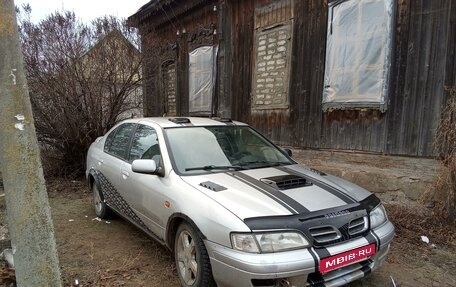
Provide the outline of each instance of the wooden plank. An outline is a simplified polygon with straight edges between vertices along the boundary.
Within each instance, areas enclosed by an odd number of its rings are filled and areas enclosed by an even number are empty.
[[[429,78],[429,69],[430,65],[429,60],[431,52],[432,34],[432,28],[433,20],[431,16],[432,10],[432,3],[429,1],[423,1],[421,9],[416,11],[423,11],[418,15],[421,19],[421,28],[418,32],[420,33],[420,41],[418,46],[419,52],[417,59],[418,66],[415,69],[417,81],[413,82],[414,88],[413,93],[415,96],[414,106],[410,108],[415,112],[415,116],[409,120],[414,122],[413,129],[413,134],[410,138],[414,145],[414,150],[409,152],[415,155],[419,155],[419,147],[421,139],[420,137],[422,122],[424,119],[424,114],[427,110],[424,104],[426,97],[425,89]]]
[[[221,61],[218,72],[219,84],[219,107],[217,116],[229,118],[232,118],[231,109],[231,89],[232,81],[231,83],[232,75],[231,71],[232,55],[232,44],[231,46],[232,38],[232,7],[231,2],[224,2],[220,1],[219,8],[221,11],[219,15],[219,26],[217,30],[221,32],[222,35],[220,39],[221,43],[218,45],[222,46],[223,58],[218,59]]]
[[[395,33],[393,41],[393,61],[391,67],[392,70],[390,76],[390,91],[388,95],[389,104],[386,114],[387,119],[386,136],[386,151],[391,154],[400,153],[401,141],[402,111],[404,106],[405,88],[407,66],[409,54],[408,52],[409,48],[408,44],[410,32],[410,0],[398,0],[395,9],[396,18]]]
[[[387,111],[383,114],[376,110],[357,111],[351,110],[322,113],[322,99],[325,59],[328,0],[280,0],[227,0],[224,7],[229,7],[229,20],[219,19],[218,29],[222,34],[220,56],[219,60],[225,63],[224,68],[220,64],[219,77],[218,87],[220,92],[219,103],[230,109],[232,118],[249,122],[281,144],[303,147],[322,148],[334,148],[424,156],[432,155],[432,139],[443,103],[442,84],[455,85],[455,6],[454,0],[396,0],[393,59]],[[289,87],[289,110],[266,111],[251,116],[252,70],[254,66],[254,29],[288,20],[293,17],[291,73]],[[179,20],[186,28],[188,33],[179,39],[178,66],[178,82],[180,110],[184,115],[188,110],[188,50],[201,43],[188,38],[198,32],[200,27],[217,23],[217,14],[212,11],[213,7],[205,5],[200,9],[188,11]],[[145,91],[152,94],[156,91],[154,75],[155,69],[145,68]],[[170,41],[176,38],[174,29],[170,24],[160,29],[161,38]],[[257,9],[263,9],[260,17],[254,18]],[[152,100],[146,105],[153,105]],[[212,42],[218,39],[211,37]]]
[[[422,101],[422,107],[423,115],[420,122],[420,137],[418,154],[432,153],[432,147],[434,131],[436,129],[443,92],[443,86],[437,83],[443,83],[445,76],[445,71],[441,67],[445,65],[445,46],[439,43],[445,42],[442,35],[447,33],[446,29],[449,10],[444,10],[440,8],[447,6],[446,0],[433,1],[430,13],[431,21],[429,45],[429,56],[428,61],[424,64],[429,66],[426,76],[426,84],[423,90],[424,94]]]
[[[446,89],[445,93],[447,93],[450,88],[456,89],[455,87],[456,85],[456,33],[453,32],[456,31],[456,5],[455,1],[449,0],[449,5],[448,3],[450,13],[447,36],[446,43],[447,59],[445,72],[446,70],[445,85]]]
[[[417,144],[417,127],[418,129],[416,118],[416,101],[418,96],[417,85],[419,79],[420,63],[420,57],[422,53],[420,46],[422,39],[422,34],[420,33],[423,26],[422,14],[417,11],[422,11],[423,7],[423,0],[412,1],[410,24],[410,39],[408,45],[408,51],[406,75],[403,96],[404,107],[402,111],[401,125],[397,135],[400,139],[399,149],[399,153],[414,155],[416,154]]]
[[[253,12],[254,6],[252,1],[237,1],[233,3],[233,21],[232,25],[234,33],[232,36],[233,37],[232,86],[232,114],[235,119],[248,122],[249,119],[250,109],[251,67],[251,52],[253,45]]]

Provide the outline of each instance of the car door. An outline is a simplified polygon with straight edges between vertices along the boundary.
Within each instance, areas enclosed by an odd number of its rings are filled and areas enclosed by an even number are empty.
[[[121,185],[121,174],[122,166],[126,160],[128,162],[128,155],[131,138],[136,125],[135,123],[124,123],[119,126],[108,135],[105,142],[103,155],[98,159],[97,168],[102,178],[103,195],[108,203],[108,205],[124,215],[129,211],[124,208],[123,200],[124,194],[125,193]]]
[[[135,214],[139,217],[135,220],[141,220],[136,223],[142,227],[146,226],[147,231],[151,231],[160,238],[163,238],[164,232],[164,215],[160,212],[164,210],[164,202],[167,200],[165,195],[169,189],[169,185],[166,178],[157,175],[134,173],[131,168],[131,163],[137,159],[151,159],[155,160],[158,166],[163,164],[161,157],[161,152],[156,129],[148,125],[138,124],[132,139],[128,162],[124,162],[122,166],[122,174],[121,181],[122,189],[125,190],[125,199],[132,204]]]

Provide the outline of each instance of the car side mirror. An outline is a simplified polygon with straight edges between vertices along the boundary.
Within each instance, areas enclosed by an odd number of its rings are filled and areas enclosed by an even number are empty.
[[[137,159],[132,162],[132,171],[138,173],[149,174],[153,174],[157,175],[159,170],[159,169],[155,160],[147,159]]]
[[[284,148],[283,151],[290,157],[292,157],[292,153],[291,149],[287,148]]]

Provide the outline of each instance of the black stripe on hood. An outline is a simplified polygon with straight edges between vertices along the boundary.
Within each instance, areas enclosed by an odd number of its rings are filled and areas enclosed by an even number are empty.
[[[280,166],[282,167],[277,167],[278,170],[289,173],[290,174],[298,176],[305,178],[307,182],[311,183],[329,192],[343,201],[348,204],[358,202],[354,198],[340,190],[334,187],[315,178],[299,172],[286,167],[287,166]]]
[[[282,205],[284,207],[292,213],[295,214],[309,213],[309,210],[301,204],[281,191],[274,188],[265,183],[250,176],[244,173],[240,172],[235,172],[231,173],[227,173],[241,180],[245,183],[261,192]]]

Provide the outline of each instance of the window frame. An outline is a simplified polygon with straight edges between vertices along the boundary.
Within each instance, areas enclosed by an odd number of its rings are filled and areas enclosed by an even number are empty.
[[[391,83],[391,79],[393,55],[394,30],[396,10],[395,9],[395,0],[373,0],[362,2],[355,0],[336,0],[328,3],[328,11],[326,43],[325,64],[323,85],[322,98],[322,105],[323,111],[334,109],[377,109],[383,112],[387,111],[388,97]],[[332,32],[333,12],[336,7],[347,2],[353,2],[359,9],[363,8],[358,5],[364,5],[367,3],[382,2],[385,6],[385,13],[386,21],[382,22],[385,26],[386,33],[383,39],[384,54],[380,61],[383,69],[371,70],[372,71],[382,72],[381,82],[377,82],[379,85],[379,93],[377,99],[372,101],[360,98],[360,100],[352,96],[358,92],[351,92],[349,100],[343,98],[338,100],[336,96],[332,95],[333,99],[329,98],[330,78],[335,78],[334,73],[329,67],[331,58],[330,54],[331,50],[328,46]],[[339,43],[333,50],[341,50],[352,42]],[[352,80],[351,88],[360,86],[360,81],[356,81]],[[361,64],[357,60],[357,69],[367,71],[370,69],[364,68],[360,69]],[[358,15],[356,21],[362,24],[362,15]],[[355,54],[355,59],[359,59],[363,55],[352,53],[350,55]],[[370,41],[375,37],[369,37]],[[343,71],[350,69],[341,69]],[[357,30],[357,32],[364,30]],[[355,35],[354,37],[360,37]]]
[[[107,137],[105,142],[103,151],[108,154],[119,159],[123,161],[128,162],[132,138],[134,133],[135,133],[137,125],[136,123],[130,123],[123,123],[116,127]],[[111,148],[115,138],[120,128],[127,125],[131,125],[134,127],[133,128],[129,136],[128,141],[125,152],[124,157],[122,157],[119,155],[115,154],[111,152]],[[111,142],[107,143],[108,138],[113,134],[113,138]],[[109,148],[106,147],[109,144]]]
[[[129,145],[128,152],[128,158],[127,162],[128,162],[131,164],[134,160],[141,159],[143,158],[139,158],[132,160],[131,157],[131,153],[133,146],[133,144],[135,140],[135,136],[140,128],[147,128],[153,130],[157,138],[157,141],[158,147],[160,151],[160,155],[162,154],[161,152],[160,143],[157,130],[153,127],[149,125],[141,124],[137,124],[133,133],[132,133]]]
[[[289,109],[290,105],[290,83],[292,76],[292,65],[294,33],[294,26],[292,20],[287,20],[275,24],[271,26],[261,27],[256,28],[254,32],[254,46],[253,50],[254,58],[252,69],[252,83],[251,102],[250,107],[253,112],[271,110]],[[276,59],[264,60],[264,56],[274,56],[278,54],[274,54],[261,56],[262,51],[268,53],[268,49],[260,51],[261,42],[270,39],[270,33],[284,33],[289,34],[285,40],[284,46],[286,50],[280,53],[285,54],[285,57]],[[258,80],[266,81],[270,78],[277,78],[273,75],[268,75],[266,79],[261,75],[265,73],[269,74],[278,73],[285,73],[279,77],[283,77],[280,87],[276,86],[278,82],[273,81],[274,87],[267,87],[272,83],[261,82]],[[282,65],[286,66],[282,69],[276,69],[268,70],[267,62],[271,60],[274,61],[281,60],[285,61]],[[274,103],[278,98],[273,96],[269,98],[271,95],[262,91],[278,88],[280,90],[274,92],[275,95],[280,94],[283,99],[281,103]],[[280,39],[275,42],[283,41]]]
[[[207,44],[201,45],[196,47],[187,53],[188,59],[188,102],[188,113],[193,116],[212,116],[214,113],[214,109],[215,97],[217,81],[217,65],[218,49],[218,45],[214,44]],[[210,103],[209,104],[209,109],[205,111],[199,110],[192,110],[192,106],[191,102],[192,98],[192,89],[191,91],[192,75],[191,64],[190,64],[192,53],[193,53],[202,48],[212,48],[212,60],[211,83],[211,92],[209,96]]]

